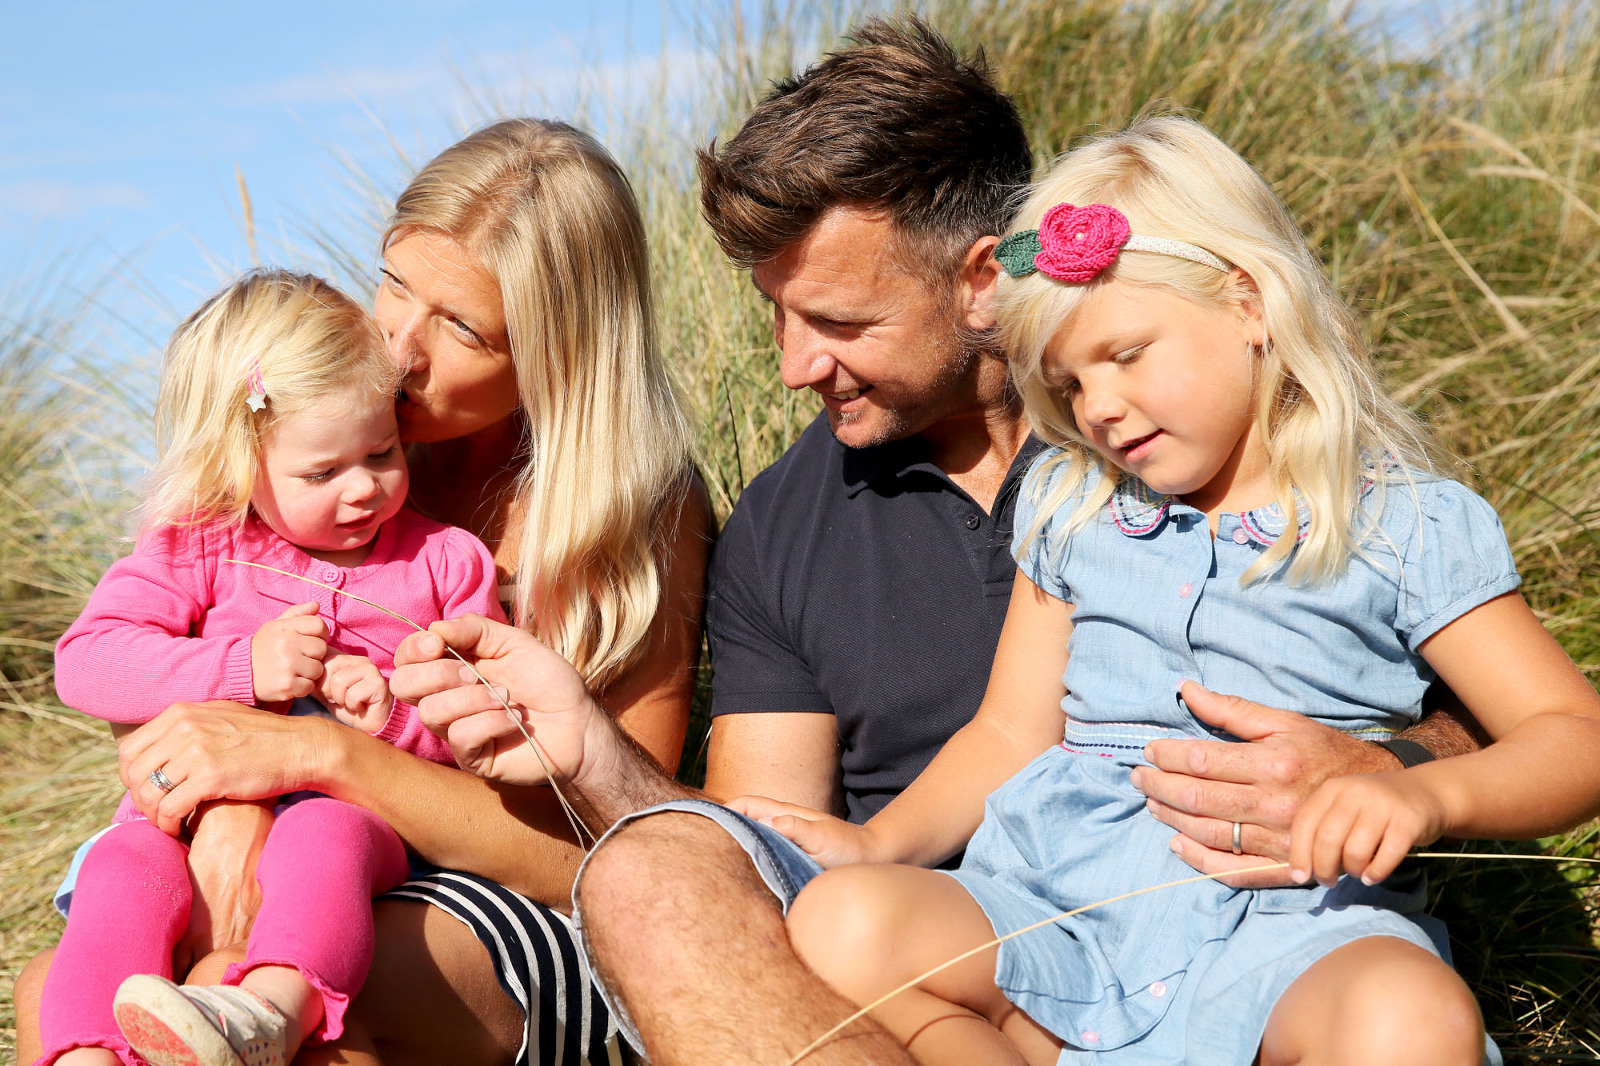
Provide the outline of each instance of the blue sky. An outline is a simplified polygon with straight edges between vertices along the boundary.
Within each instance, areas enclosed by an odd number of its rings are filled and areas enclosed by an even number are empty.
[[[112,278],[104,296],[138,328],[159,335],[229,275],[252,261],[241,218],[238,173],[248,185],[263,259],[314,265],[302,252],[309,223],[337,225],[370,200],[352,188],[349,165],[375,179],[386,197],[399,190],[407,164],[423,161],[495,108],[568,115],[599,85],[621,94],[640,91],[640,75],[669,54],[680,71],[693,64],[692,29],[656,0],[590,0],[584,3],[453,0],[250,4],[4,0],[5,32],[0,37],[0,294],[30,287],[42,278],[84,286]]]

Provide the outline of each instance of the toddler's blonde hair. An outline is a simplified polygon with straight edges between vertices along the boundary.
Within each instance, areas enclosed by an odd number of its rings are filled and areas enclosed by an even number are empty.
[[[1185,240],[1235,266],[1246,278],[1165,254],[1127,250],[1091,283],[1066,285],[1041,273],[1002,280],[997,299],[998,333],[1011,361],[1013,377],[1036,434],[1066,450],[1048,462],[1066,472],[1041,505],[1041,521],[1071,501],[1095,467],[1106,475],[1072,515],[1068,529],[1081,528],[1108,499],[1123,473],[1092,449],[1074,421],[1069,398],[1043,377],[1044,348],[1092,294],[1111,282],[1162,288],[1192,301],[1217,305],[1257,304],[1269,339],[1257,353],[1255,421],[1268,454],[1275,495],[1286,515],[1308,514],[1310,530],[1297,549],[1293,527],[1244,574],[1249,583],[1288,564],[1285,575],[1292,582],[1319,583],[1341,574],[1381,508],[1385,487],[1436,471],[1424,427],[1383,390],[1356,323],[1285,208],[1252,166],[1200,123],[1173,115],[1140,119],[1124,130],[1096,137],[1068,153],[1034,187],[1013,223],[1013,232],[1037,227],[1046,211],[1058,203],[1112,205],[1126,216],[1135,235]],[[1364,478],[1375,481],[1373,505],[1362,520],[1359,496]]]
[[[392,398],[400,378],[375,324],[361,307],[321,278],[277,269],[251,270],[207,301],[176,328],[165,351],[156,411],[156,460],[140,511],[141,527],[244,520],[255,486],[262,443],[268,430],[282,417],[313,409],[350,390],[367,390]],[[258,372],[267,397],[259,412],[248,405],[252,372]]]
[[[465,138],[425,165],[398,199],[383,245],[413,230],[440,232],[469,250],[499,283],[527,438],[514,506],[522,511],[512,618],[568,659],[594,688],[602,687],[640,659],[661,600],[661,562],[676,532],[666,524],[677,514],[692,475],[688,427],[657,349],[643,221],[630,185],[615,161],[592,137],[564,123],[523,118],[498,122]]]

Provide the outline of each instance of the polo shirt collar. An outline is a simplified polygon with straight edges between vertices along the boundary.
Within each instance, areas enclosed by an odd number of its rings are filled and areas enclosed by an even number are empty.
[[[852,498],[869,486],[881,480],[902,476],[914,470],[922,470],[948,480],[948,476],[931,461],[931,445],[920,436],[911,437],[866,448],[846,448],[843,460],[843,477],[847,496]],[[1045,447],[1044,442],[1030,432],[1014,459],[1007,477],[1008,481],[1018,480]]]
[[[900,476],[919,466],[931,467],[931,446],[920,437],[913,436],[865,448],[851,448],[841,445],[844,449],[842,472],[847,496],[853,497],[869,486],[881,480]]]

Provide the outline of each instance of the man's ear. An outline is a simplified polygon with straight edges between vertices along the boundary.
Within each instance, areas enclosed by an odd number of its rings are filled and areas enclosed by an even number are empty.
[[[992,254],[1000,239],[991,235],[979,238],[968,250],[963,260],[958,277],[958,293],[966,327],[976,332],[988,330],[995,325],[994,299],[1003,268]]]

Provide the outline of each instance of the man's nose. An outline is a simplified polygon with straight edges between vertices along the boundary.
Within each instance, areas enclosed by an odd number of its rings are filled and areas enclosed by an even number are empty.
[[[794,321],[794,316],[789,316],[789,321],[776,337],[781,350],[780,377],[785,387],[796,390],[811,387],[830,378],[834,373],[837,363],[824,340],[814,331]]]

